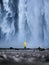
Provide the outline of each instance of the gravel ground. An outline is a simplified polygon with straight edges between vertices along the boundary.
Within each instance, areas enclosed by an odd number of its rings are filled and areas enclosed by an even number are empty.
[[[49,50],[40,51],[38,50],[0,50],[0,65],[49,65]]]

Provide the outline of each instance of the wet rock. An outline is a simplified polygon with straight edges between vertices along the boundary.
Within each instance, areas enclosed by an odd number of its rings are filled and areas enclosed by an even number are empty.
[[[49,62],[49,55],[45,56],[45,61],[48,62]]]

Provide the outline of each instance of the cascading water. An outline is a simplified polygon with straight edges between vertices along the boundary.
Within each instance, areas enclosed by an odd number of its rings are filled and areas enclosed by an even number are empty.
[[[0,44],[3,45],[1,43],[4,43],[1,41],[4,41],[5,46],[8,45],[9,47],[11,42],[12,44],[12,40],[11,40],[13,36],[13,39],[16,34],[18,30],[18,24],[17,26],[18,22],[18,1],[14,0],[13,1],[11,0],[0,0],[2,1],[2,5],[0,1],[0,3],[1,7],[0,5],[1,9],[0,7],[0,15],[1,13],[0,17]],[[17,5],[15,5],[16,3],[14,2],[17,2]],[[13,5],[13,3],[14,3],[14,4]],[[16,8],[16,9],[15,10],[15,8]],[[9,42],[9,43],[8,44],[8,42]],[[7,44],[6,45],[6,43],[7,43]]]
[[[27,42],[27,46],[30,47],[36,47],[40,46],[43,47],[47,47],[49,42],[49,38],[48,40],[49,36],[49,22],[48,24],[49,18],[49,14],[48,16],[49,11],[48,6],[49,8],[49,1],[47,0],[0,0],[0,47],[11,47],[9,46],[16,47],[23,47],[23,42],[26,41]]]
[[[23,42],[28,40],[28,35],[29,37],[30,33],[27,20],[27,9],[26,11],[27,7],[27,3],[24,3],[28,0],[24,1],[26,0],[19,0],[19,36],[20,40],[24,41]]]

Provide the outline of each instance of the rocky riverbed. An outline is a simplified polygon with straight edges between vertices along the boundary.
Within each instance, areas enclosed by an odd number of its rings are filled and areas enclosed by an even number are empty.
[[[11,49],[3,50],[4,49],[0,50],[0,65],[49,65],[49,50],[44,50],[42,51],[34,49],[26,50],[21,50],[23,49],[19,50],[21,49],[17,50],[12,49],[10,50]]]

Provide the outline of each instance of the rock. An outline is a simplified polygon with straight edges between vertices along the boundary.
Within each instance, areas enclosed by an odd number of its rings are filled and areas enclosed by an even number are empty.
[[[45,56],[45,61],[48,62],[49,62],[49,55]]]
[[[21,62],[21,59],[19,58],[15,58],[17,57],[13,56],[13,60],[17,62]]]

